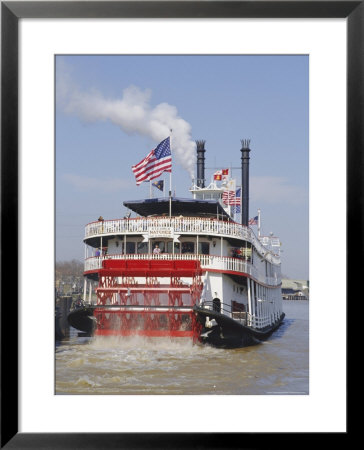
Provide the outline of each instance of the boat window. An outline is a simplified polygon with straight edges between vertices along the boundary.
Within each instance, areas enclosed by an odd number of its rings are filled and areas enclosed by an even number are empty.
[[[148,253],[148,243],[146,242],[138,242],[137,245],[137,253],[140,254],[144,254]]]
[[[134,254],[135,252],[135,242],[126,242],[126,252],[124,253],[129,254]]]
[[[165,253],[166,251],[166,243],[163,241],[153,241],[152,248],[153,250],[157,244],[160,250],[160,253]]]
[[[209,253],[209,243],[207,242],[199,242],[198,249],[198,253],[201,254],[208,255]]]
[[[172,241],[168,241],[167,244],[167,253],[173,253],[172,246],[173,242]],[[174,245],[174,253],[180,253],[180,244],[179,242],[175,242]]]
[[[182,245],[182,254],[185,253],[194,253],[194,242],[183,242]]]
[[[220,314],[221,310],[221,300],[218,298],[214,298],[212,302],[213,302],[213,311],[219,312]]]
[[[251,259],[252,249],[249,247],[242,247],[242,253],[243,257],[249,261]]]
[[[232,300],[231,305],[232,303],[232,311],[235,312],[244,312],[245,310],[245,305],[242,303],[235,301]]]
[[[242,252],[240,247],[231,247],[230,250],[230,255],[235,258],[242,258]]]

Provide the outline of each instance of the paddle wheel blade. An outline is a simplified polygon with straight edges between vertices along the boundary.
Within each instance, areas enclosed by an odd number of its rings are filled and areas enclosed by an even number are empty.
[[[200,262],[196,260],[187,261],[173,260],[105,260],[99,272],[99,285],[97,289],[97,307],[94,312],[96,323],[95,335],[111,335],[128,336],[135,335],[151,337],[189,337],[195,341],[199,339],[201,326],[194,311],[194,306],[198,304],[202,290],[201,276],[202,272]]]

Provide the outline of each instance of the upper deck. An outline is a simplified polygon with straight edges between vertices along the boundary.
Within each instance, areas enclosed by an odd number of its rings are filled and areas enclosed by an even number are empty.
[[[278,255],[274,254],[272,250],[262,244],[250,228],[234,222],[209,218],[193,217],[184,217],[153,217],[127,218],[111,220],[101,220],[90,223],[85,227],[85,243],[96,246],[100,237],[104,237],[120,235],[124,236],[140,235],[147,239],[159,238],[160,237],[173,239],[177,239],[181,236],[209,236],[217,238],[234,239],[250,242],[259,254],[265,257],[265,259],[273,264],[280,264],[280,259]]]

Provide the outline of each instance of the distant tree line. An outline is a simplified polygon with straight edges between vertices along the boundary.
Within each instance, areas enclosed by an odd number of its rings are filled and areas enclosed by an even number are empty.
[[[70,261],[57,261],[55,266],[56,270],[56,278],[73,277],[83,277],[84,264],[81,261],[74,259]]]

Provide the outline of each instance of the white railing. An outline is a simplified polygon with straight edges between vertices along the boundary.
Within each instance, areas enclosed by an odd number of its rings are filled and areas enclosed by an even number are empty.
[[[194,218],[176,218],[178,217],[166,218],[162,217],[160,218],[148,218],[126,219],[109,220],[105,221],[99,221],[88,224],[85,229],[85,238],[87,238],[99,235],[119,233],[126,234],[142,233],[159,232],[165,234],[172,230],[176,233],[206,234],[234,236],[246,239],[250,238],[251,230],[239,224],[214,219]]]
[[[217,219],[165,217],[147,218],[108,220],[93,222],[85,226],[85,239],[101,235],[120,234],[147,234],[152,237],[163,236],[170,236],[184,234],[191,234],[195,235],[200,234],[218,237],[233,237],[251,242],[256,249],[261,255],[265,256],[268,261],[274,264],[280,264],[280,259],[272,254],[259,240],[254,234],[251,229],[240,224],[223,221]]]
[[[85,272],[93,270],[99,270],[102,266],[102,261],[105,259],[143,260],[150,259],[158,260],[162,259],[177,260],[199,260],[203,269],[227,271],[242,273],[248,274],[258,281],[267,285],[276,286],[280,284],[280,280],[275,278],[264,277],[258,274],[257,270],[253,265],[246,261],[240,259],[228,257],[222,257],[210,255],[194,254],[172,254],[165,253],[161,254],[115,254],[102,257],[90,257],[85,260]]]
[[[272,321],[270,317],[266,316],[260,317],[252,316],[251,319],[251,323],[254,328],[256,328],[261,329],[271,325],[272,323]]]

